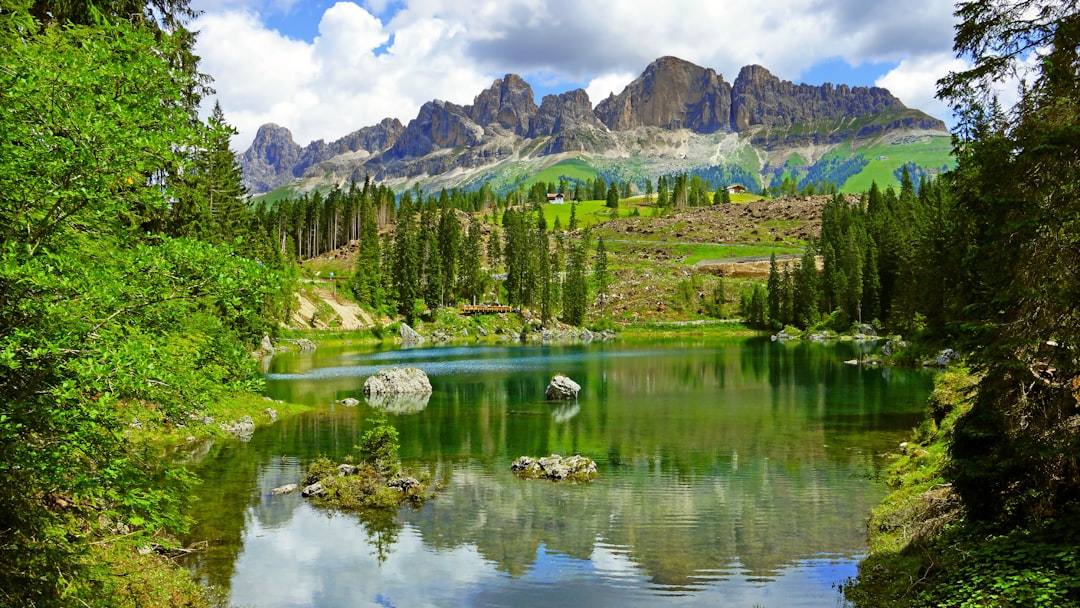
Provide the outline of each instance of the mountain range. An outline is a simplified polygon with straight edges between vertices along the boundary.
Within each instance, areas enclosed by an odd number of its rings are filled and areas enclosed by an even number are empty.
[[[425,189],[448,187],[476,188],[488,182],[497,193],[535,179],[602,177],[635,183],[680,171],[699,175],[718,185],[741,183],[754,191],[787,178],[799,183],[830,181],[847,190],[865,189],[872,180],[890,182],[904,165],[916,173],[933,174],[951,166],[950,137],[944,122],[905,105],[885,88],[825,84],[818,86],[783,81],[758,65],[745,66],[730,85],[718,72],[674,57],[662,57],[654,61],[618,95],[612,94],[594,106],[583,89],[545,96],[537,106],[531,86],[518,75],[506,74],[464,106],[440,100],[427,101],[407,125],[392,117],[328,143],[321,139],[301,147],[287,128],[270,123],[261,126],[251,146],[237,157],[249,191],[256,195],[277,189],[284,196],[371,178],[403,189],[418,183]]]

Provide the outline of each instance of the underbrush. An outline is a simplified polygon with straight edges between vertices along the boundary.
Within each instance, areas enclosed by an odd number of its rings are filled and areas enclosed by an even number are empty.
[[[978,608],[999,606],[1080,607],[1080,508],[1058,519],[1016,528],[1004,528],[968,519],[959,498],[943,474],[949,464],[948,451],[955,422],[971,408],[969,398],[977,378],[962,368],[941,375],[929,400],[928,415],[889,472],[890,495],[874,510],[869,522],[870,553],[859,565],[858,575],[841,586],[845,597],[854,608],[870,607],[879,608]]]

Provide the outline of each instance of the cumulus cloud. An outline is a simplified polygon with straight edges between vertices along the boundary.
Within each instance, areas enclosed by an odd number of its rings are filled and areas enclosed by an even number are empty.
[[[898,66],[878,79],[875,84],[888,89],[908,106],[918,108],[951,124],[951,111],[948,104],[935,98],[937,81],[951,72],[967,69],[969,65],[964,61],[956,58],[950,54],[937,54],[901,61]]]
[[[617,94],[621,92],[629,82],[631,82],[636,78],[636,74],[628,73],[617,73],[602,76],[591,80],[585,88],[587,94],[594,106],[606,98],[613,93]]]
[[[323,10],[316,34],[289,37],[266,24],[277,23],[286,31],[290,21],[281,12],[302,10],[290,0],[195,0],[206,13],[194,25],[201,30],[198,49],[205,70],[213,76],[226,117],[242,132],[234,144],[243,149],[262,122],[275,122],[289,127],[302,145],[315,138],[333,139],[390,116],[408,122],[424,102],[437,98],[466,105],[496,78],[516,72],[543,92],[562,92],[585,83],[593,103],[621,90],[655,58],[670,54],[719,71],[730,83],[744,64],[759,63],[781,78],[794,80],[815,64],[839,57],[852,66],[883,64],[897,67],[879,79],[907,104],[941,116],[941,105],[932,99],[934,80],[945,72],[934,68],[951,60],[952,3],[945,0],[881,0],[870,9],[860,0],[777,0],[764,4],[705,2],[701,0],[671,0],[662,7],[644,0],[598,0],[584,4],[570,0],[371,0],[303,5],[304,14]]]

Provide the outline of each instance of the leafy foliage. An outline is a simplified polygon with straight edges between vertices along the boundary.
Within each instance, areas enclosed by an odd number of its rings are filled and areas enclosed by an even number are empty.
[[[189,52],[190,38],[183,29],[119,19],[112,25],[108,6],[85,26],[59,8],[46,24],[35,20],[22,6],[0,12],[0,249],[0,478],[11,491],[0,496],[0,602],[9,605],[97,604],[108,600],[112,582],[89,549],[88,540],[121,547],[150,542],[162,529],[181,530],[187,524],[180,512],[191,476],[127,439],[128,423],[142,411],[175,424],[188,422],[225,391],[257,387],[260,381],[248,351],[282,311],[281,278],[267,265],[238,256],[234,246],[169,235],[166,226],[182,227],[176,204],[182,176],[210,176],[196,169],[191,152],[205,149],[209,128],[194,117],[193,95],[201,78],[179,60]]]

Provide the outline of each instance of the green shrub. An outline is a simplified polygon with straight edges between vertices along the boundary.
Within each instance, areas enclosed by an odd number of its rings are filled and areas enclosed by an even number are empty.
[[[310,464],[306,473],[301,481],[301,485],[305,486],[320,482],[327,478],[337,474],[337,469],[335,464],[327,457],[321,456]]]
[[[359,453],[363,462],[371,466],[381,475],[388,478],[397,473],[400,468],[397,454],[399,446],[397,429],[390,423],[385,413],[380,413],[369,421],[372,427],[365,432],[361,439],[361,443],[355,448]]]

